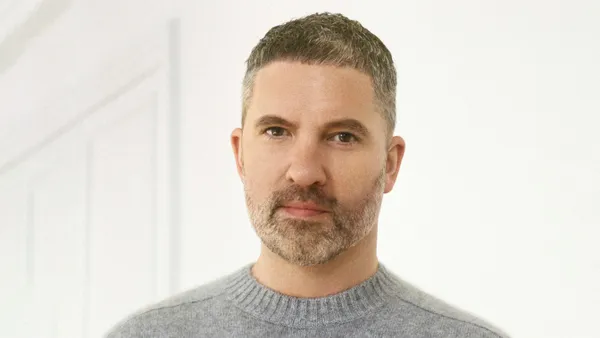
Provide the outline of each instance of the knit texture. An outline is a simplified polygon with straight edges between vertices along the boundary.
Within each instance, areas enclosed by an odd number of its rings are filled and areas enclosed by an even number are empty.
[[[106,338],[159,337],[408,337],[412,338],[453,337],[483,337],[490,338],[509,337],[506,333],[470,313],[459,309],[429,295],[401,279],[380,263],[377,272],[369,279],[347,290],[330,296],[315,298],[299,298],[283,295],[259,283],[251,274],[251,263],[236,271],[212,282],[182,293],[133,314],[117,325],[107,334]]]

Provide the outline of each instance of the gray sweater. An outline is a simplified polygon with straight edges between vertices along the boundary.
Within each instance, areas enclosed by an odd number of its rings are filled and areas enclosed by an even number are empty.
[[[352,288],[334,295],[318,298],[297,298],[283,295],[260,284],[251,274],[251,263],[233,273],[207,284],[180,294],[135,313],[114,327],[108,334],[107,338],[134,337],[408,337],[413,338],[430,337],[509,337],[505,333],[481,319],[431,296],[402,280],[380,263],[378,270],[371,278]]]

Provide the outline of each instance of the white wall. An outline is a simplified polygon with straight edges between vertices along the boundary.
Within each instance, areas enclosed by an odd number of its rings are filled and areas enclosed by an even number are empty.
[[[593,1],[369,1],[305,1],[301,2],[259,1],[125,1],[66,2],[70,8],[33,40],[18,61],[0,76],[0,166],[12,160],[43,134],[59,128],[72,118],[67,111],[44,112],[42,101],[70,102],[58,95],[57,82],[65,89],[98,71],[102,60],[110,59],[143,32],[159,26],[173,14],[181,17],[181,76],[180,171],[180,204],[175,211],[181,223],[177,251],[156,253],[160,258],[174,253],[170,290],[183,290],[216,278],[256,258],[260,246],[246,216],[241,183],[236,175],[228,137],[240,120],[240,86],[245,60],[252,47],[269,28],[291,18],[318,11],[341,12],[363,23],[386,43],[394,55],[398,71],[398,130],[407,142],[407,151],[395,190],[385,197],[380,223],[379,258],[395,272],[433,294],[488,319],[516,337],[596,337],[600,335],[595,321],[600,303],[600,251],[591,244],[598,237],[600,221],[600,134],[594,132],[600,124],[600,67],[599,24],[600,5]],[[24,194],[8,177],[23,169],[18,166],[0,175],[2,197]],[[16,253],[4,273],[17,273],[23,247],[2,236],[0,244]],[[118,261],[125,253],[99,247],[97,253]],[[17,237],[25,231],[0,223],[0,230]],[[0,219],[16,220],[21,214],[11,209],[10,218],[0,203]]]
[[[92,3],[46,0],[36,7],[0,41],[0,175],[0,337],[22,337],[99,337],[119,320],[144,304],[157,301],[173,293],[179,272],[173,248],[177,248],[176,205],[172,187],[176,177],[177,122],[177,28],[163,2],[130,3],[100,2]],[[141,9],[145,9],[144,18],[135,20]],[[8,17],[19,11],[11,11],[0,14]]]

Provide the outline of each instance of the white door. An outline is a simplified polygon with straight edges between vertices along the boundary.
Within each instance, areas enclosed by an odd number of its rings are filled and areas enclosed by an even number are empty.
[[[177,248],[174,244],[178,237],[178,95],[178,21],[169,21],[150,30],[126,48],[116,52],[103,62],[95,74],[75,87],[63,88],[64,96],[70,100],[58,100],[51,105],[40,104],[35,116],[43,116],[47,110],[64,110],[69,119],[38,136],[35,142],[0,166],[0,332],[3,337],[99,337],[118,321],[144,304],[151,303],[167,296],[177,287]]]

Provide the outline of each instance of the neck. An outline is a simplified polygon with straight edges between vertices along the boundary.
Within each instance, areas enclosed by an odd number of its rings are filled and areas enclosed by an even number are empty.
[[[251,273],[260,283],[272,289],[285,295],[302,298],[310,298],[323,297],[344,291],[368,279],[376,273],[378,266],[376,251],[377,225],[375,225],[371,231],[359,242],[336,257],[329,262],[312,266],[300,266],[289,263],[262,245],[260,256],[252,268]]]

